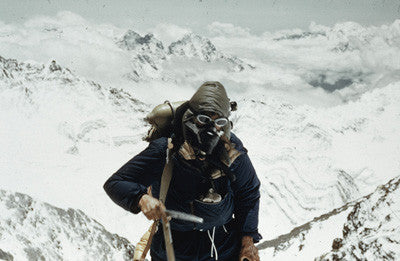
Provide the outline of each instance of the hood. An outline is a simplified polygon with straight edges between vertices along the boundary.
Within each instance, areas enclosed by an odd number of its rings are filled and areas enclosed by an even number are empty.
[[[196,92],[190,100],[189,103],[190,108],[196,113],[201,112],[213,112],[217,113],[221,116],[228,118],[230,115],[230,101],[227,95],[226,91],[224,87],[220,82],[216,81],[208,81],[203,83]]]
[[[184,122],[195,114],[201,112],[214,112],[224,117],[228,118],[230,115],[230,101],[227,95],[226,91],[224,87],[220,82],[216,81],[208,81],[203,83],[189,101],[189,107],[182,117],[182,121]],[[229,123],[222,128],[227,139],[230,139],[231,124]],[[185,140],[187,140],[185,131],[183,131],[183,135]]]

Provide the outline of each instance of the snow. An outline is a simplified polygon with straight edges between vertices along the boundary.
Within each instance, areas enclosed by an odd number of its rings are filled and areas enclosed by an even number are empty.
[[[341,246],[328,252],[321,256],[318,260],[353,259],[380,260],[397,260],[400,256],[400,249],[399,242],[400,228],[399,223],[400,219],[397,213],[400,209],[398,200],[400,191],[399,189],[400,179],[397,177],[386,184],[379,186],[374,193],[365,197],[359,201],[357,203],[349,214],[346,222],[343,227],[343,234],[340,238],[341,242]]]
[[[380,186],[372,193],[325,214],[315,218],[311,221],[293,229],[289,234],[285,234],[273,240],[265,242],[259,245],[259,248],[263,249],[260,254],[262,260],[376,260],[397,260],[400,255],[400,249],[398,237],[400,228],[399,223],[400,219],[397,213],[399,209],[398,195],[400,191],[399,186],[400,180],[398,176],[385,184]]]
[[[261,191],[260,230],[266,241],[272,240],[320,216],[370,193],[378,186],[399,175],[400,139],[400,79],[398,75],[400,68],[400,20],[380,27],[366,27],[350,22],[340,23],[332,27],[311,24],[309,31],[289,30],[253,35],[247,30],[220,23],[213,23],[209,28],[213,36],[208,38],[191,34],[186,29],[176,28],[176,39],[171,38],[174,33],[168,34],[169,44],[158,41],[156,32],[163,26],[155,28],[155,34],[138,38],[143,44],[127,47],[121,44],[128,29],[94,24],[69,12],[63,12],[54,17],[38,17],[22,25],[0,23],[0,120],[0,189],[28,194],[36,200],[47,202],[58,207],[79,209],[105,226],[107,230],[122,236],[135,244],[150,224],[142,214],[135,216],[116,206],[103,191],[102,186],[107,178],[133,156],[145,148],[146,144],[142,139],[147,130],[143,118],[154,106],[167,100],[176,101],[190,98],[196,88],[205,80],[219,80],[226,86],[230,99],[238,101],[238,111],[232,114],[233,130],[244,142],[262,183]],[[348,212],[342,213],[314,226],[303,241],[277,254],[270,248],[260,251],[263,260],[310,259],[328,253],[333,239],[339,237]],[[1,244],[0,250],[19,256],[25,254],[10,244],[6,248]],[[164,47],[173,42],[179,49],[173,54],[159,48],[161,42]],[[72,251],[66,244],[63,256],[73,259]],[[7,213],[0,221],[14,214],[0,205],[1,213]],[[136,70],[144,75],[133,79],[128,77]],[[233,70],[233,65],[242,65],[245,70]],[[138,57],[148,57],[150,62],[142,62]],[[296,249],[304,241],[301,255]]]
[[[127,260],[132,259],[133,253],[133,247],[126,239],[120,238],[117,234],[112,234],[105,230],[103,226],[86,216],[82,211],[70,209],[66,210],[60,209],[45,203],[36,201],[24,194],[16,193],[10,193],[0,189],[0,208],[2,215],[0,221],[0,247],[8,251],[6,252],[17,260],[37,260],[41,259],[62,260],[94,260],[98,259],[107,260]]]
[[[332,241],[342,235],[342,229],[349,211],[345,211],[324,221],[320,222],[316,222],[311,225],[309,229],[304,231],[298,235],[291,237],[289,243],[285,244],[285,243],[264,249],[260,251],[260,256],[261,260],[312,260],[316,257],[321,255],[331,250]]]

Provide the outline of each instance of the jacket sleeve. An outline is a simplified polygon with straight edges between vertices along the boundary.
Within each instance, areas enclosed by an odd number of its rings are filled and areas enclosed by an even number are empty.
[[[156,180],[160,178],[165,161],[165,153],[163,153],[166,148],[166,143],[161,138],[150,143],[148,147],[130,160],[124,165],[106,181],[103,187],[110,198],[117,204],[126,210],[136,214],[140,211],[138,203],[142,195],[146,194],[148,185],[149,186]]]
[[[257,176],[254,168],[246,152],[238,157],[231,166],[231,170],[236,176],[236,180],[232,183],[232,187],[234,194],[234,198],[235,206],[234,213],[239,229],[243,236],[249,236],[253,237],[254,242],[258,242],[262,237],[258,232],[258,218],[259,212],[260,190],[260,182]]]

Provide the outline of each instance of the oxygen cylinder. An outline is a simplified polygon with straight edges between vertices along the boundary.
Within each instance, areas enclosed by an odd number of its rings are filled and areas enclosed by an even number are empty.
[[[143,139],[150,142],[151,141],[161,137],[169,137],[171,133],[172,129],[172,122],[174,118],[176,109],[186,101],[182,101],[172,102],[167,101],[162,104],[158,105],[145,117],[145,121],[151,124],[151,127],[148,132],[146,137]]]

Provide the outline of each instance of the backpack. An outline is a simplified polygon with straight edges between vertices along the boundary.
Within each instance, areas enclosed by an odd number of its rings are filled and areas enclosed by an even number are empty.
[[[189,106],[189,101],[182,101],[172,102],[172,103],[167,100],[162,104],[157,105],[144,119],[144,120],[151,125],[150,129],[148,130],[147,134],[143,139],[146,141],[150,142],[161,137],[171,137],[172,133],[177,132],[180,134],[178,124],[180,127],[180,122],[181,121],[177,120],[182,118],[183,114]]]

